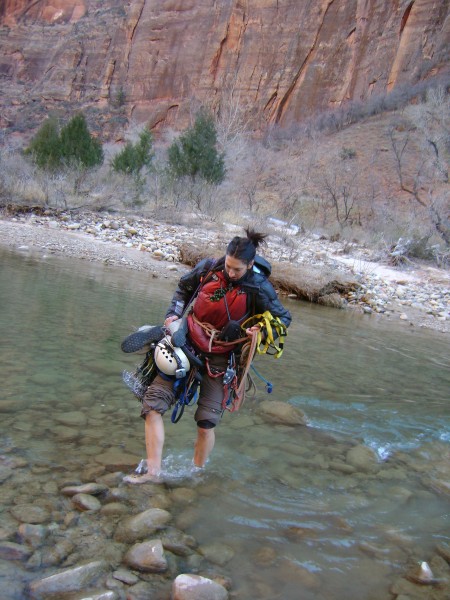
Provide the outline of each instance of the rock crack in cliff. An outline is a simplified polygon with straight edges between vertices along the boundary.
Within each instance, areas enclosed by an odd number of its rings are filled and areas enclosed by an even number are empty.
[[[335,0],[329,0],[324,12],[323,17],[317,31],[311,47],[295,75],[290,85],[284,95],[281,99],[278,106],[273,120],[275,123],[279,123],[283,116],[285,110],[296,88],[301,82],[305,75],[308,67],[316,50],[318,41],[330,8]]]

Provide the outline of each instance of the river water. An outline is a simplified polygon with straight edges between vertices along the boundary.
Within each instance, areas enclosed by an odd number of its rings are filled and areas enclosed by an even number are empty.
[[[448,336],[377,318],[286,300],[293,317],[283,358],[257,357],[256,367],[275,387],[270,397],[257,377],[257,397],[248,399],[239,413],[226,413],[218,430],[216,446],[205,473],[192,483],[188,478],[195,428],[190,407],[178,424],[167,423],[164,468],[169,480],[160,487],[168,495],[178,489],[193,492],[169,504],[175,525],[196,539],[206,561],[197,565],[178,559],[171,576],[190,569],[200,573],[219,573],[230,582],[233,599],[391,599],[390,587],[418,561],[430,561],[439,546],[450,542],[448,481],[450,448],[450,373]],[[24,558],[0,553],[0,583],[5,600],[25,597],[27,583],[91,557],[87,548],[78,554],[76,546],[59,564],[37,560],[55,536],[70,536],[67,499],[62,503],[60,489],[68,482],[86,481],[86,469],[98,467],[97,457],[112,452],[135,456],[137,461],[144,456],[143,429],[138,403],[121,382],[121,371],[133,369],[139,358],[121,353],[120,341],[140,324],[160,324],[174,287],[163,279],[152,279],[149,275],[85,262],[2,252],[0,272],[1,381],[0,428],[2,466],[0,541],[17,542],[19,518],[12,508],[33,504],[45,507],[53,517],[43,524],[50,534]],[[268,422],[259,415],[258,401],[268,399],[288,402],[304,412],[309,425],[293,427]],[[363,446],[372,449],[376,462],[356,467],[348,459],[349,450]],[[106,549],[111,544],[116,520],[103,516],[100,536]],[[144,492],[120,483],[131,502]],[[158,587],[152,598],[168,598],[167,585]],[[102,551],[94,544],[92,554]]]

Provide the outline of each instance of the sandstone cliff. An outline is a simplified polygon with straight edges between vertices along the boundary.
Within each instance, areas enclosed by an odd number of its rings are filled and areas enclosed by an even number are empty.
[[[262,128],[268,123],[289,124],[328,107],[338,106],[350,99],[365,99],[403,84],[411,84],[447,71],[450,22],[449,0],[258,0],[86,0],[3,0],[0,6],[0,126],[25,131],[38,126],[49,110],[73,113],[74,108],[84,108],[106,137],[122,129],[130,118],[154,127],[162,122],[178,128],[186,125],[192,102],[207,103],[217,112],[232,93],[253,117],[255,126]]]

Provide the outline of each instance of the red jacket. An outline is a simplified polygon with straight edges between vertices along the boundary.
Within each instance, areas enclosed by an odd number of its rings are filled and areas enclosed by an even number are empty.
[[[220,331],[230,320],[239,321],[243,320],[247,314],[247,293],[239,286],[230,285],[223,272],[218,271],[212,274],[211,278],[201,288],[193,306],[193,313],[200,322],[210,324],[215,330]],[[231,350],[230,346],[215,344],[209,349],[210,338],[203,329],[193,318],[191,313],[188,317],[188,326],[190,337],[195,346],[202,352],[225,353]]]

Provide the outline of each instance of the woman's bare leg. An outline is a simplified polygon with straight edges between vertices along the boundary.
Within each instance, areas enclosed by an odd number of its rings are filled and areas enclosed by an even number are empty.
[[[194,457],[193,462],[196,467],[202,467],[205,465],[206,461],[214,446],[215,442],[215,434],[214,429],[204,429],[200,427],[197,427],[197,438],[195,444],[194,453]]]
[[[163,419],[162,415],[154,410],[150,410],[146,415],[145,422],[145,438],[147,458],[147,465],[148,473],[152,475],[159,475],[161,470],[162,455],[165,437],[165,433]]]

